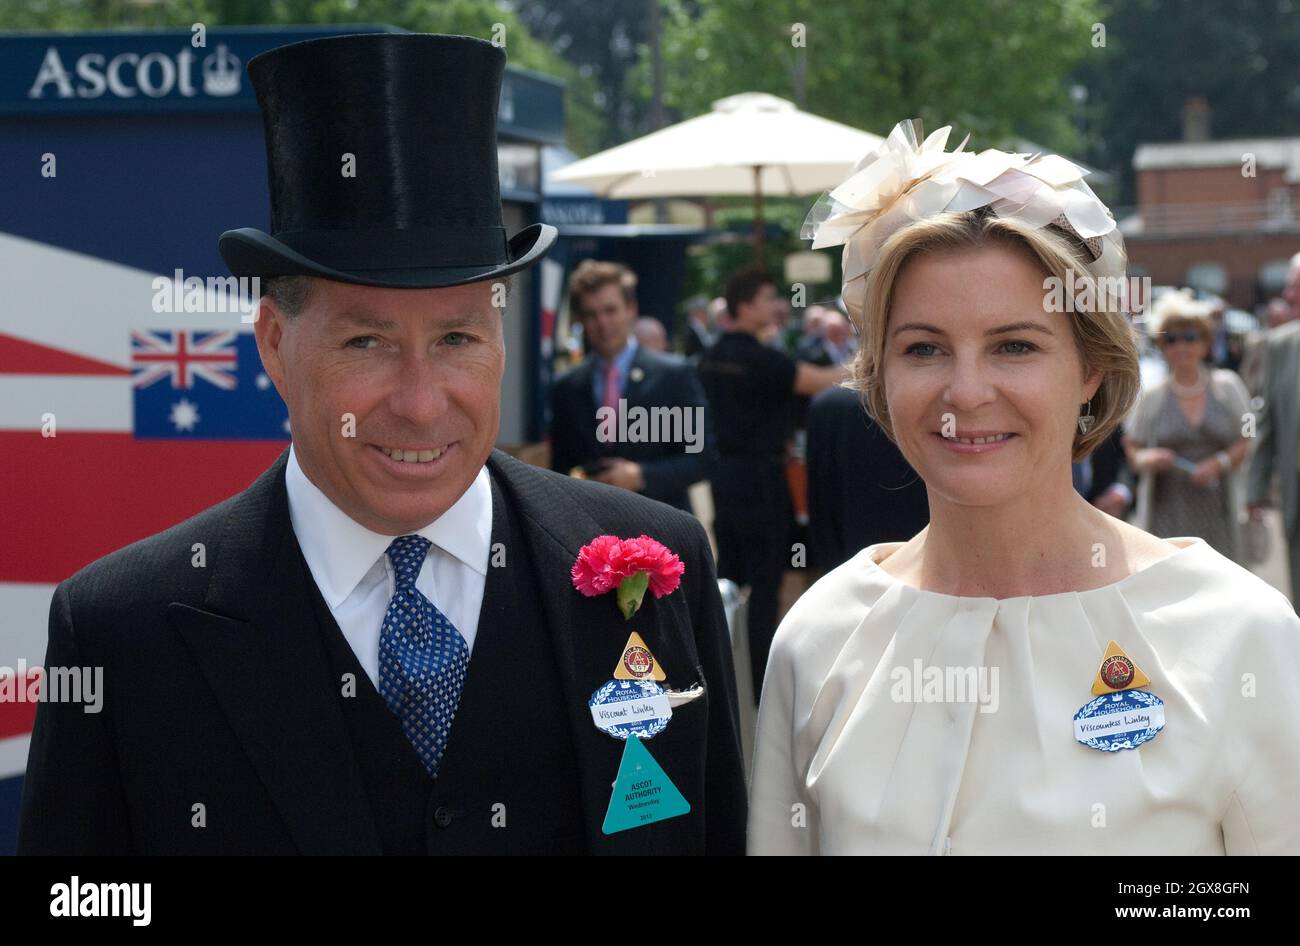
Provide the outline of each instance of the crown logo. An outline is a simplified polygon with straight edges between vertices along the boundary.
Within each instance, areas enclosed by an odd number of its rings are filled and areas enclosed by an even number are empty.
[[[203,60],[203,86],[205,94],[213,96],[230,96],[238,93],[241,85],[240,72],[241,61],[223,44],[219,44],[214,52]]]

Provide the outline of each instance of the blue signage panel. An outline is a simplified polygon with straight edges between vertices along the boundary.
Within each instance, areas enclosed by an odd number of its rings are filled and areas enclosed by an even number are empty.
[[[204,45],[195,47],[196,35],[185,29],[133,32],[40,33],[0,33],[0,112],[23,113],[113,112],[178,110],[257,111],[256,101],[244,67],[251,57],[272,48],[301,40],[352,33],[393,31],[380,25],[351,25],[341,28],[216,28],[205,31]]]
[[[237,27],[208,29],[199,47],[197,34],[187,30],[16,33],[0,33],[0,114],[54,114],[182,111],[257,112],[256,100],[245,70],[248,59],[268,49],[312,38],[368,32],[406,32],[376,23],[333,27]],[[501,93],[498,127],[500,135],[553,144],[564,142],[563,81],[507,66]]]

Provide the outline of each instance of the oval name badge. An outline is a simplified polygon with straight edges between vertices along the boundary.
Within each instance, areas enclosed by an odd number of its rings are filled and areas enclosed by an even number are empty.
[[[599,688],[588,702],[596,727],[616,738],[623,740],[634,734],[644,739],[650,738],[662,731],[671,719],[672,711],[665,689],[653,680],[610,680]]]
[[[1165,711],[1163,701],[1152,693],[1139,690],[1127,690],[1098,697],[1082,707],[1074,717],[1074,731],[1077,741],[1097,750],[1110,752],[1126,749],[1133,749],[1155,737],[1165,727]]]

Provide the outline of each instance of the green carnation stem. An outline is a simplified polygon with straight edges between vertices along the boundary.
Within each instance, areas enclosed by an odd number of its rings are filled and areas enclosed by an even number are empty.
[[[618,605],[626,621],[630,619],[640,607],[647,589],[649,576],[648,572],[642,571],[622,579],[617,589],[617,599]]]

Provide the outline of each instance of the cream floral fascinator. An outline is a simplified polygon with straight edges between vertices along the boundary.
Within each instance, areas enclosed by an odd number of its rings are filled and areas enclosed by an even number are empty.
[[[944,151],[951,126],[940,128],[924,139],[920,119],[900,122],[876,151],[864,157],[845,181],[819,198],[804,222],[800,237],[812,240],[813,250],[843,244],[842,270],[844,303],[856,325],[861,326],[868,273],[872,270],[881,247],[891,235],[909,223],[941,212],[964,212],[984,208],[1003,217],[1015,218],[1036,227],[1054,226],[1078,238],[1091,258],[1087,273],[1100,279],[1095,292],[1108,294],[1109,311],[1121,311],[1126,260],[1122,237],[1111,213],[1082,179],[1087,172],[1062,157],[1048,154],[1026,155],[990,149],[977,154],[963,150],[968,137],[952,152]]]

